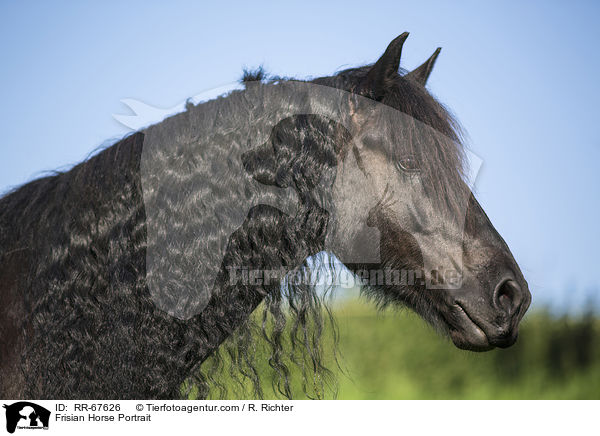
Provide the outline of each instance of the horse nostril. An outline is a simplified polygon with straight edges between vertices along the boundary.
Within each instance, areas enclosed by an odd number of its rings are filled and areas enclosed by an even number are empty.
[[[510,279],[503,279],[496,287],[494,297],[494,301],[497,307],[510,314],[514,313],[518,308],[522,300],[522,291],[518,283]]]

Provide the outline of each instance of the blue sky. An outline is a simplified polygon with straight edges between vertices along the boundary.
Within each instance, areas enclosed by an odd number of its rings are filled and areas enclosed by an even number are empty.
[[[330,74],[342,68],[374,62],[390,40],[405,30],[411,32],[403,52],[402,67],[410,69],[421,63],[440,45],[443,49],[429,82],[430,90],[455,113],[469,135],[468,147],[484,160],[476,185],[476,194],[499,232],[505,237],[530,284],[535,303],[567,308],[585,301],[598,288],[600,191],[600,132],[598,125],[600,93],[600,58],[598,54],[600,2],[506,2],[494,6],[487,2],[301,2],[295,5],[242,2],[207,6],[188,2],[54,2],[0,2],[1,97],[0,193],[40,175],[45,170],[67,168],[106,141],[128,133],[111,115],[129,112],[119,100],[130,97],[160,107],[171,107],[202,91],[238,80],[242,67],[264,65],[270,73],[301,78]]]

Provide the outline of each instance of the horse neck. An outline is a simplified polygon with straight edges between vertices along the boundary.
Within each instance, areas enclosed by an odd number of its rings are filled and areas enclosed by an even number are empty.
[[[252,313],[267,296],[277,302],[281,297],[282,281],[287,273],[303,267],[306,258],[323,250],[327,225],[329,217],[327,212],[314,204],[302,204],[294,216],[290,216],[274,207],[266,205],[256,206],[250,210],[244,223],[231,237],[213,295],[208,305],[200,315],[190,322],[196,327],[188,332],[195,336],[197,330],[201,330],[203,338],[198,342],[198,336],[191,338],[190,343],[196,342],[199,346],[199,362],[204,361],[228,338],[238,329],[247,326],[247,322]],[[254,272],[258,274],[258,280],[249,276]]]

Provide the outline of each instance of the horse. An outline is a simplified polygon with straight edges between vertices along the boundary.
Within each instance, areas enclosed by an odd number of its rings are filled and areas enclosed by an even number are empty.
[[[304,81],[267,76],[261,69],[243,74],[243,88],[196,105],[189,102],[182,112],[121,139],[71,169],[35,180],[0,197],[0,396],[13,398],[98,399],[186,398],[192,391],[204,398],[219,386],[215,379],[226,365],[260,397],[264,395],[256,360],[267,361],[273,372],[273,388],[278,395],[291,398],[291,365],[301,368],[306,396],[321,397],[329,372],[324,360],[322,338],[325,331],[337,328],[328,304],[328,290],[335,288],[336,260],[360,279],[363,294],[379,306],[410,307],[462,350],[483,351],[511,346],[517,339],[518,326],[532,300],[527,283],[506,243],[494,228],[467,183],[461,126],[425,87],[441,49],[411,72],[399,68],[406,32],[394,39],[375,63]],[[324,285],[317,285],[313,277],[320,267],[329,273]],[[270,351],[268,356],[256,352],[260,337]]]

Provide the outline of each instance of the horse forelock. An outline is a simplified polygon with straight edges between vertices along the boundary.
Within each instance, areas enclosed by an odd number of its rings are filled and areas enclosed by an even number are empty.
[[[388,157],[395,161],[408,156],[414,157],[419,162],[423,186],[429,198],[435,202],[437,206],[453,214],[464,214],[465,197],[469,197],[468,187],[465,183],[468,163],[465,156],[464,143],[464,131],[449,109],[439,102],[425,87],[406,77],[406,72],[400,69],[398,74],[386,80],[384,97],[379,103],[389,109],[378,111],[384,119],[376,124],[386,130],[382,136],[386,138],[383,144]],[[329,77],[317,78],[313,82],[322,85],[341,89],[351,93],[361,93],[361,85],[372,66],[368,65],[362,67],[347,69]]]

